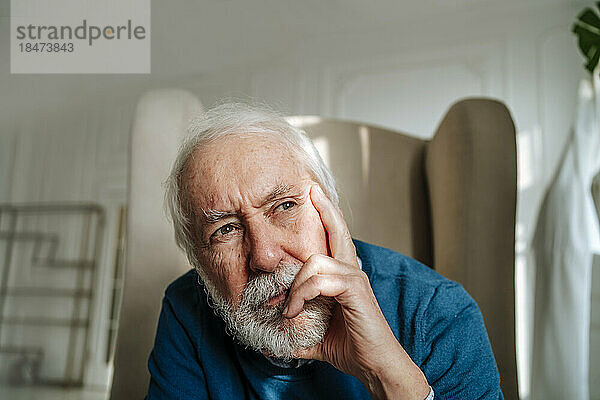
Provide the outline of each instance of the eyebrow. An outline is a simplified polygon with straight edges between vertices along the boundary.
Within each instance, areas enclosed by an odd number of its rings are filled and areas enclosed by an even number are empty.
[[[276,185],[274,189],[266,196],[264,202],[263,200],[263,204],[265,204],[270,202],[288,193],[292,190],[292,187],[288,185],[279,183],[281,184]]]
[[[202,209],[202,212],[205,218],[205,220],[208,224],[212,224],[217,222],[223,219],[231,217],[236,217],[238,214],[235,212],[231,212],[209,209]],[[271,192],[266,196],[262,202],[262,205],[266,204],[292,191],[294,187],[284,184],[277,184]]]
[[[216,223],[217,222],[225,218],[236,216],[237,214],[232,212],[228,212],[216,210],[211,210],[213,209],[206,210],[202,209],[202,212],[205,217],[206,222],[210,224]]]

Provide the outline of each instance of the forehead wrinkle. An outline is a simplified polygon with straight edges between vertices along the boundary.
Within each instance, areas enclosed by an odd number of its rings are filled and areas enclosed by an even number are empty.
[[[237,215],[236,213],[217,210],[211,209],[201,209],[203,214],[205,218],[205,221],[210,224],[215,223],[222,219],[235,216]]]
[[[265,204],[270,202],[285,194],[289,193],[292,189],[293,188],[289,185],[281,183],[279,183],[275,185],[275,186],[265,197],[263,200],[262,204]]]
[[[301,188],[296,184],[289,184],[281,182],[277,182],[267,194],[257,201],[258,206],[255,208],[260,208],[273,201],[279,198],[284,197],[289,194],[296,190],[298,190]],[[304,178],[300,181],[304,182]]]
[[[277,183],[274,187],[260,202],[258,208],[259,208],[289,193],[295,189],[295,185],[290,185],[282,183]],[[201,208],[202,213],[207,224],[215,223],[222,219],[230,217],[235,217],[240,215],[236,212],[226,211],[208,208]]]
[[[205,224],[211,224],[228,217],[241,217],[290,192],[298,189],[300,182],[294,182],[284,183],[291,177],[290,173],[297,176],[299,181],[303,181],[311,176],[310,172],[302,162],[282,149],[274,148],[279,143],[265,143],[270,149],[269,153],[279,153],[275,161],[269,161],[267,165],[275,163],[288,170],[286,179],[277,176],[279,171],[263,170],[264,164],[259,157],[242,157],[246,162],[240,164],[238,158],[232,155],[232,148],[226,144],[234,138],[220,138],[220,146],[215,148],[216,143],[209,143],[196,149],[187,165],[185,177],[188,185],[188,189],[194,208],[198,210],[197,214]],[[258,176],[272,175],[271,179],[258,179],[256,174],[248,178],[244,172],[249,169],[258,170]],[[264,147],[251,151],[266,151]],[[263,142],[265,138],[260,138],[257,142]],[[207,187],[214,190],[206,191]],[[232,185],[227,184],[231,179]]]

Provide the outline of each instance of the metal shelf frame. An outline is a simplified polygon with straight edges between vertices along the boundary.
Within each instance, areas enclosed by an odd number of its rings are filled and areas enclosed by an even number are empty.
[[[0,204],[0,242],[5,242],[0,279],[0,340],[2,340],[2,330],[11,325],[28,325],[38,327],[65,327],[69,329],[68,349],[63,379],[55,383],[65,386],[82,386],[84,377],[94,299],[94,284],[97,273],[105,224],[105,211],[100,205],[92,203]],[[13,261],[16,242],[30,242],[34,245],[30,266],[34,268],[63,269],[72,269],[76,280],[76,288],[29,287],[24,285],[9,287],[9,282],[12,270],[17,267]],[[43,216],[70,215],[77,215],[83,218],[81,241],[79,245],[79,259],[61,259],[57,257],[60,240],[60,234],[34,231],[18,231],[19,220],[35,214]],[[73,299],[71,318],[29,317],[4,315],[8,297],[28,298],[62,298]],[[0,353],[22,354],[26,355],[34,351],[38,357],[43,357],[43,350],[36,346],[18,347],[5,343],[0,343]],[[83,348],[77,358],[77,335],[80,328],[85,330]],[[43,256],[41,251],[43,242],[49,250]],[[81,305],[85,299],[87,307]],[[85,270],[90,270],[86,277]]]

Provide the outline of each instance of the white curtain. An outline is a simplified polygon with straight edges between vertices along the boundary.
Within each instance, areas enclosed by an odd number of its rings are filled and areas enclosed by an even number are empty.
[[[533,242],[536,262],[536,276],[532,379],[531,399],[588,399],[590,302],[592,253],[593,249],[598,247],[598,224],[590,192],[591,180],[600,165],[599,79],[597,70],[592,79],[582,81],[579,88],[578,109],[573,133],[564,154],[560,168],[543,202]]]

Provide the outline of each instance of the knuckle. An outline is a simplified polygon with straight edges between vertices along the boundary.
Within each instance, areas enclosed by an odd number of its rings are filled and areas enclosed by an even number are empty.
[[[360,272],[360,276],[362,280],[363,284],[365,288],[370,288],[371,286],[371,284],[367,275],[364,271],[361,270]]]
[[[352,237],[350,233],[346,228],[343,233],[343,237],[345,241],[350,242],[352,241]]]
[[[352,287],[356,289],[362,286],[363,282],[362,278],[358,275],[352,275],[351,277],[351,281]]]
[[[318,286],[322,284],[323,282],[323,277],[320,275],[312,275],[307,281],[313,286]]]
[[[321,254],[312,254],[308,259],[305,265],[308,270],[312,272],[316,272],[320,267],[322,265],[326,262],[327,257]]]
[[[356,272],[356,273],[352,275],[352,280],[353,286],[360,287],[365,287],[369,285],[369,281],[367,276],[364,272],[364,271],[361,270]]]
[[[310,255],[305,264],[308,267],[310,267],[319,262],[321,254],[313,254],[311,255]]]

